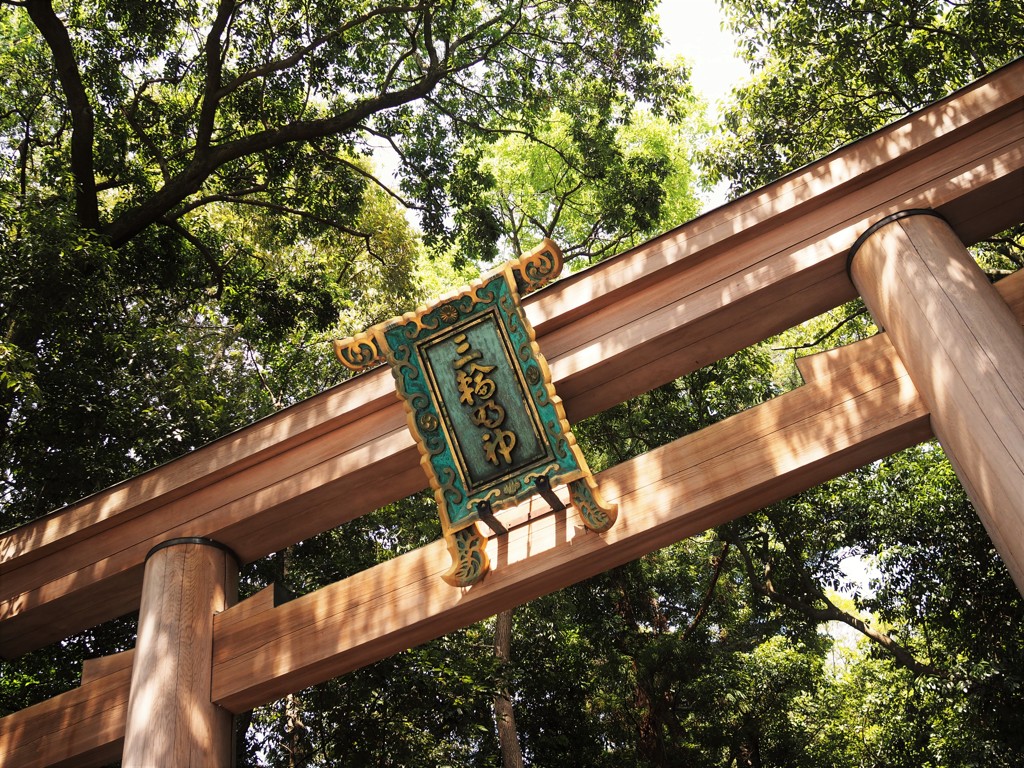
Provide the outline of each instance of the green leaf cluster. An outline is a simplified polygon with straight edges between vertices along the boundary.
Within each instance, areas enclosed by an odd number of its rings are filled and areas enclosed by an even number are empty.
[[[752,68],[752,79],[734,90],[718,135],[707,151],[702,165],[713,181],[728,181],[734,194],[757,188],[948,94],[1024,53],[1024,8],[1018,0],[908,0],[830,0],[794,3],[781,0],[723,0],[722,5],[741,52]]]

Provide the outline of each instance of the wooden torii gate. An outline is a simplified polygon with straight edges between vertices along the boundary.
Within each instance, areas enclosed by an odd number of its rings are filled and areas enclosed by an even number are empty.
[[[364,374],[170,463],[0,536],[0,653],[10,658],[128,612],[141,611],[136,649],[84,663],[81,687],[0,720],[0,764],[13,766],[98,765],[123,757],[125,765],[230,764],[231,715],[388,656],[752,511],[934,435],[945,448],[1019,588],[1024,588],[1024,278],[1021,271],[991,286],[963,247],[1024,220],[1024,61],[1017,61],[953,95],[784,178],[609,261],[560,281],[523,302],[571,421],[576,421],[775,334],[861,294],[885,332],[862,342],[798,361],[806,383],[793,391],[598,475],[603,494],[620,509],[617,525],[602,535],[585,530],[566,511],[551,513],[546,502],[528,502],[508,513],[488,544],[492,570],[481,582],[460,590],[441,581],[449,560],[442,540],[279,606],[272,587],[234,605],[237,567],[421,489],[427,485],[387,370]]]

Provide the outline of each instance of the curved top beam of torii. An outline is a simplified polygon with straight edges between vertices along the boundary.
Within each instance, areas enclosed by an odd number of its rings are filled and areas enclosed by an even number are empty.
[[[860,234],[882,217],[911,207],[939,210],[967,244],[1021,221],[1024,210],[1024,61],[1019,60],[957,93],[773,183],[606,262],[561,281],[524,302],[571,422],[578,420],[709,363],[855,297],[846,270],[846,253]],[[228,545],[245,560],[255,559],[426,487],[388,372],[374,370],[168,464],[0,536],[0,654],[12,657],[137,608],[145,555],[156,543],[179,536],[206,536]]]

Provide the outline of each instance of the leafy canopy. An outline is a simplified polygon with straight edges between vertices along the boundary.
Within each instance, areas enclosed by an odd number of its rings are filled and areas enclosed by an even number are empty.
[[[725,113],[718,140],[708,149],[704,165],[714,181],[727,180],[735,193],[749,191],[956,90],[1022,54],[1024,12],[1019,0],[825,0],[793,3],[786,0],[723,0],[722,6],[743,57],[750,63],[754,77],[734,92],[732,103]]]
[[[0,68],[11,75],[0,82],[0,441],[3,526],[23,521],[162,462],[337,381],[325,341],[401,311],[418,299],[427,262],[420,238],[402,217],[404,209],[416,212],[426,243],[470,259],[493,254],[501,233],[473,217],[484,150],[493,140],[512,134],[533,141],[559,113],[580,116],[572,141],[594,179],[607,178],[620,156],[596,153],[597,142],[625,126],[638,98],[657,113],[677,99],[675,82],[655,59],[654,2],[552,0],[379,2],[141,2],[13,0],[0,3]],[[397,180],[377,177],[369,156],[380,146],[398,155]],[[637,194],[653,194],[666,172],[660,165],[637,185]]]

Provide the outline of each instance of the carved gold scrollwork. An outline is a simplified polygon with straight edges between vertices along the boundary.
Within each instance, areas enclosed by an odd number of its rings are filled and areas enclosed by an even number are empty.
[[[570,501],[577,510],[584,524],[587,528],[596,532],[603,532],[611,528],[617,517],[617,505],[606,503],[601,496],[595,481],[590,474],[583,478],[569,483]]]
[[[559,275],[564,263],[563,255],[557,245],[549,239],[545,239],[537,248],[511,263],[517,289],[521,295],[541,288]]]
[[[346,339],[334,341],[335,354],[343,365],[353,371],[360,371],[378,364],[384,362],[385,358],[372,331],[367,331]]]
[[[442,577],[447,583],[459,587],[467,587],[479,581],[489,569],[489,559],[486,552],[487,537],[481,533],[475,524],[446,536],[447,547],[452,558],[452,567]]]

